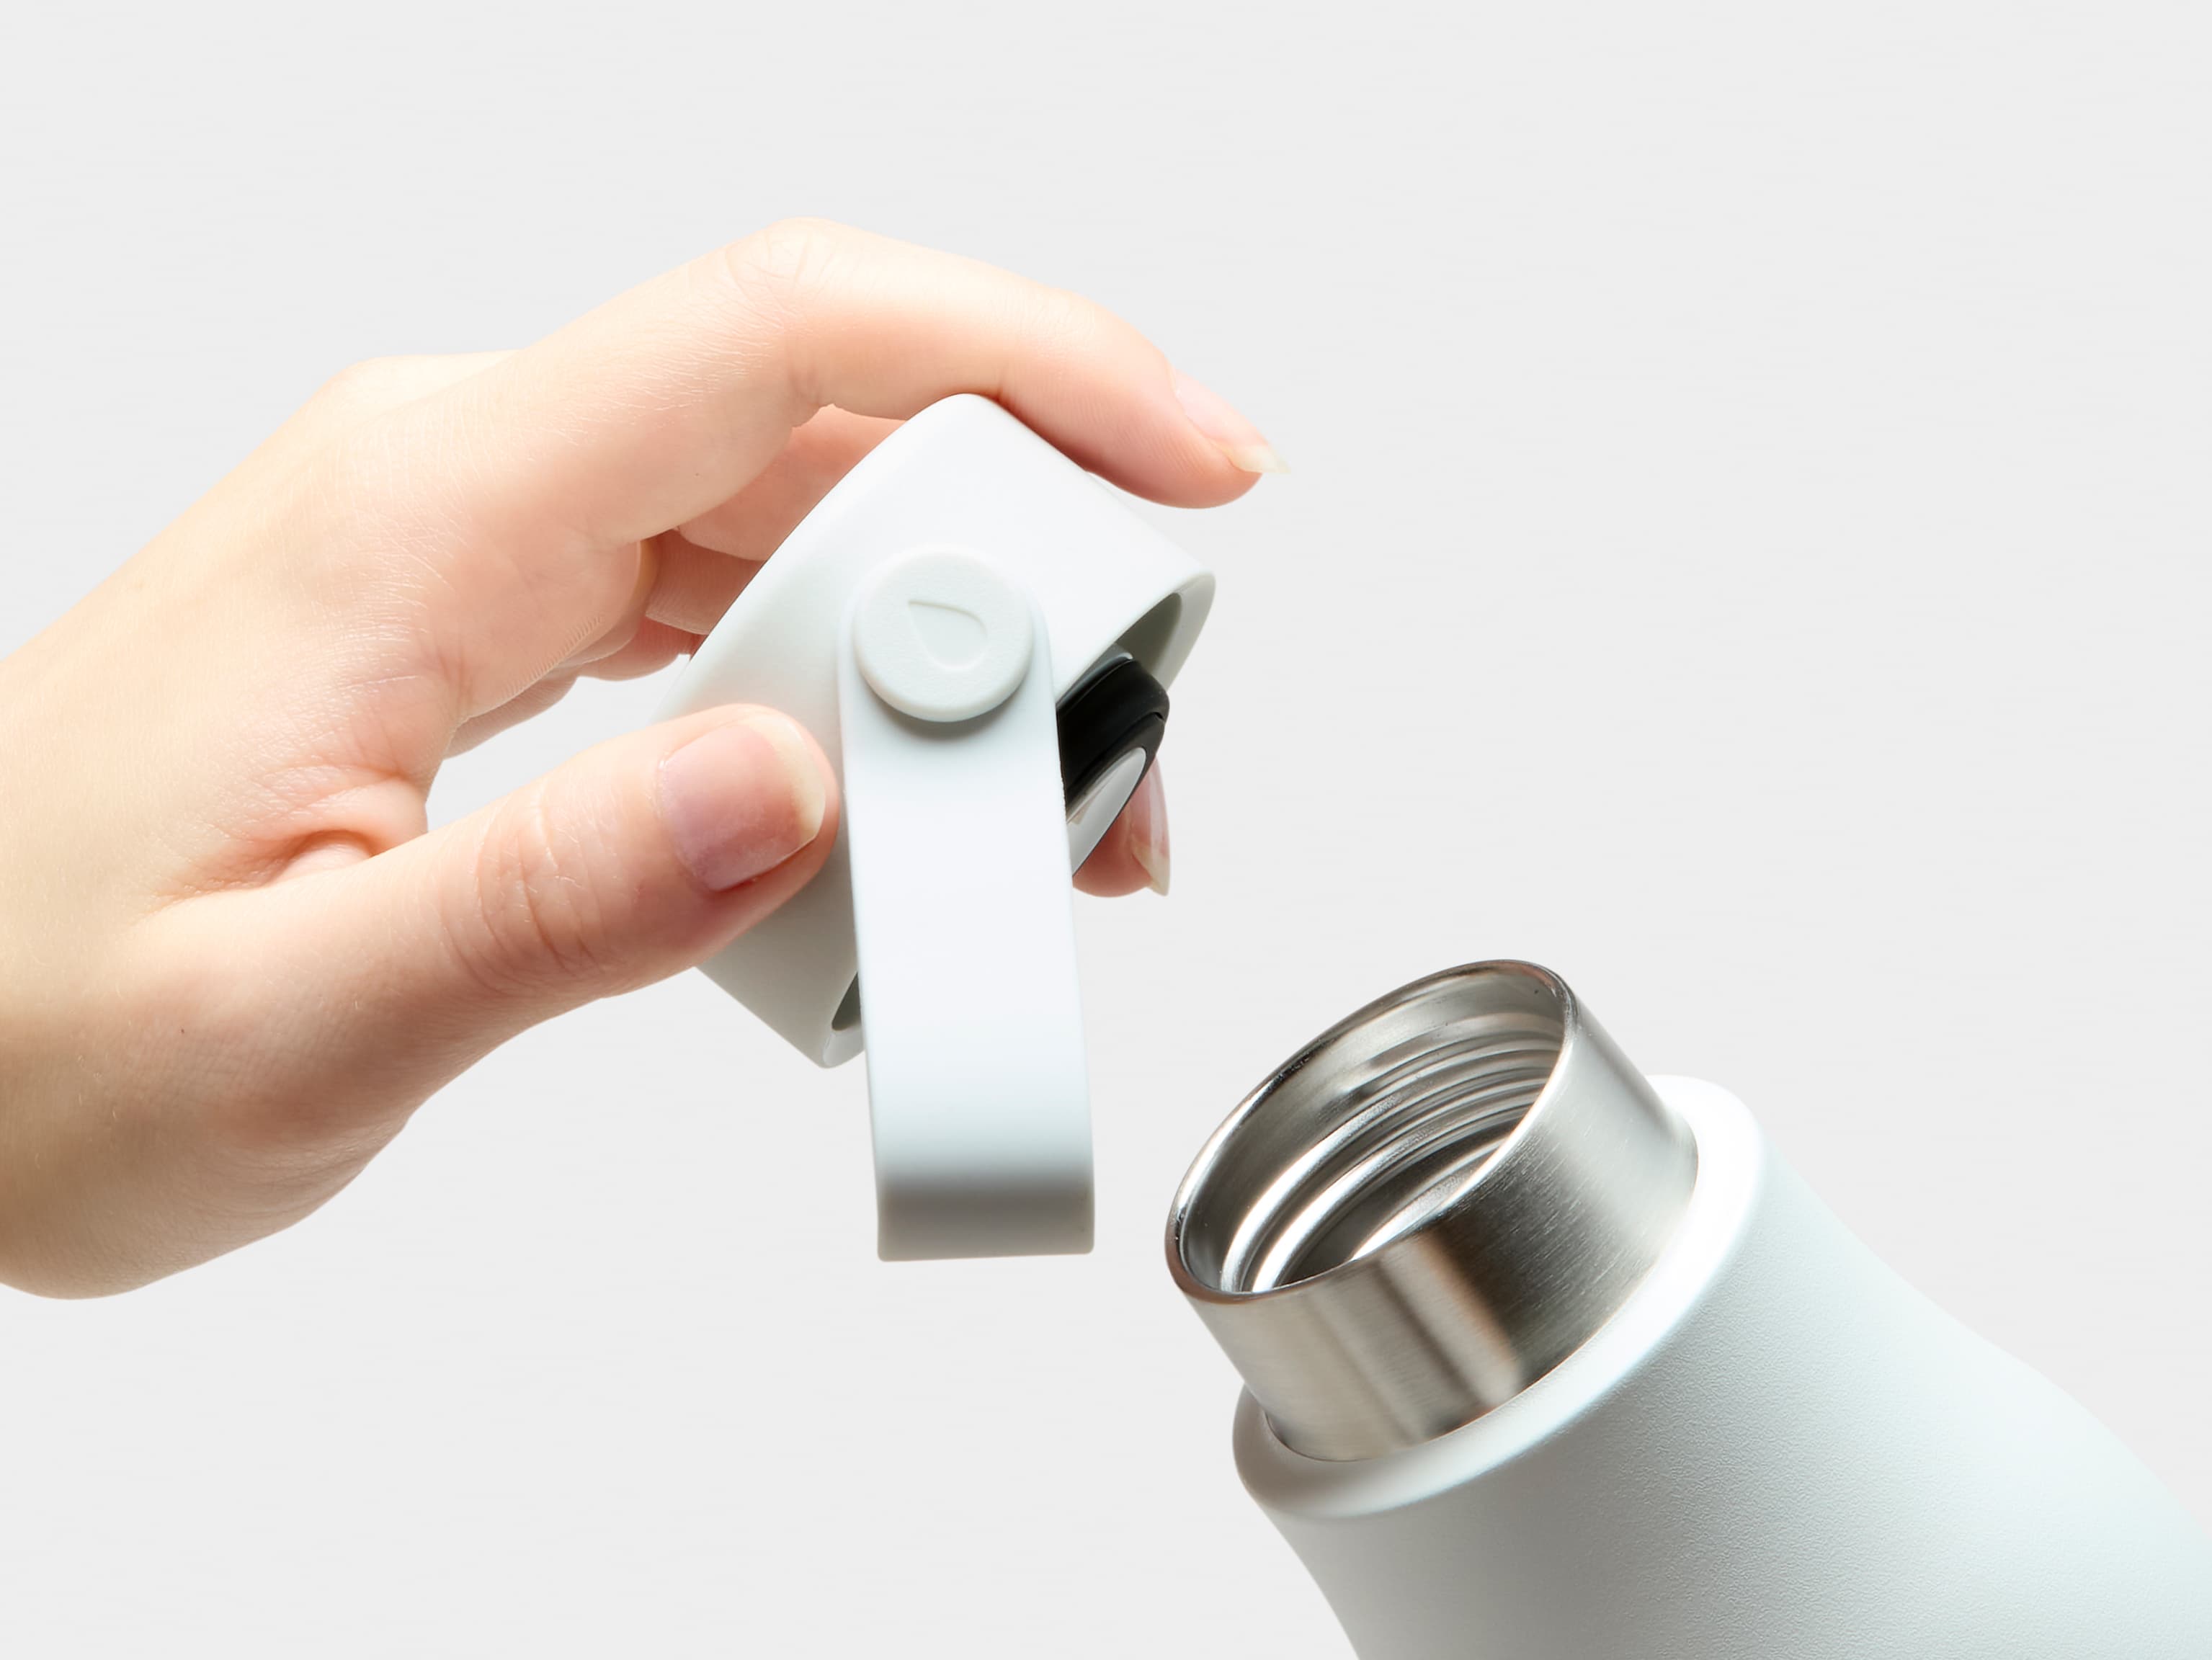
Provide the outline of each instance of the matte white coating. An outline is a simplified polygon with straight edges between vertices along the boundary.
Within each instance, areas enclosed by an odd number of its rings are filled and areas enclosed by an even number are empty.
[[[1033,634],[1030,600],[977,556],[962,549],[934,546],[899,554],[876,570],[856,603],[849,631],[856,661],[870,688],[895,709],[920,720],[936,722],[966,721],[996,708],[1018,687],[1031,662]]]
[[[1698,1138],[1698,1186],[1679,1232],[1642,1286],[1596,1336],[1524,1391],[1461,1430],[1408,1450],[1354,1463],[1309,1460],[1283,1446],[1248,1395],[1236,1419],[1236,1453],[1246,1485],[1308,1566],[1364,1660],[2200,1660],[2212,1653],[2212,1542],[2144,1467],[2068,1395],[1949,1318],[1874,1258],[1784,1166],[1733,1097],[1693,1080],[1654,1080]]]
[[[1055,699],[1113,650],[1126,650],[1164,686],[1173,682],[1198,635],[1213,596],[1212,575],[1134,514],[1115,494],[988,399],[961,395],[923,410],[884,441],[822,501],[766,563],[701,647],[659,712],[663,719],[733,702],[781,708],[806,726],[842,773],[839,670],[847,610],[862,582],[885,560],[918,548],[948,544],[979,553],[1030,595],[1043,621],[1038,647],[1049,664]],[[863,1033],[847,997],[858,971],[848,836],[842,831],[821,872],[798,894],[704,966],[707,973],[806,1055],[834,1066],[860,1053]],[[1064,845],[1059,883],[1067,882]]]
[[[890,1259],[1067,1253],[1090,1250],[1092,1230],[1091,1143],[1068,861],[1049,656],[1041,645],[1011,696],[980,717],[957,723],[909,719],[879,699],[855,652],[846,654],[841,678],[846,808],[878,1183],[879,1256]],[[876,594],[854,605],[855,638]]]

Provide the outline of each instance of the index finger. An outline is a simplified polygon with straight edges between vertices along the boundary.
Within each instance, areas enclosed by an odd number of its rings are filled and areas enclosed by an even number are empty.
[[[399,412],[420,429],[407,446],[416,477],[440,486],[441,520],[466,532],[440,575],[456,593],[458,617],[500,617],[496,639],[477,626],[454,642],[468,678],[504,689],[547,669],[590,633],[576,612],[620,607],[635,569],[609,569],[609,554],[693,518],[733,495],[774,459],[796,428],[824,406],[900,419],[957,392],[990,395],[1082,465],[1151,499],[1190,507],[1224,502],[1250,487],[1253,451],[1200,431],[1191,410],[1219,424],[1212,405],[1185,403],[1165,356],[1131,325],[1089,301],[979,263],[831,225],[801,221],[769,229],[640,287],[445,393]]]

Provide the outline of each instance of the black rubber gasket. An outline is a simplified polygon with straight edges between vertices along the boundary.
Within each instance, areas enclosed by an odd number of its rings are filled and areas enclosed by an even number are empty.
[[[1133,658],[1123,654],[1109,661],[1087,676],[1060,704],[1055,715],[1065,802],[1070,808],[1123,756],[1136,748],[1144,751],[1148,771],[1163,740],[1170,703],[1166,690]]]

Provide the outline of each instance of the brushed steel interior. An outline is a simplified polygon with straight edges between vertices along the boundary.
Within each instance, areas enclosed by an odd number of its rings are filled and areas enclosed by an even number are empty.
[[[1693,1140],[1554,974],[1525,963],[1498,961],[1455,968],[1404,987],[1351,1016],[1281,1067],[1233,1113],[1201,1152],[1177,1195],[1168,1230],[1170,1269],[1287,1445],[1319,1459],[1356,1460],[1417,1444],[1458,1427],[1510,1397],[1585,1341],[1625,1301],[1672,1235],[1696,1180]]]

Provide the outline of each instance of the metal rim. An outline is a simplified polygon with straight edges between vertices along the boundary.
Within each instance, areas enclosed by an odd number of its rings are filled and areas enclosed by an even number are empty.
[[[1692,1140],[1555,974],[1524,962],[1471,964],[1410,983],[1340,1022],[1270,1074],[1208,1140],[1178,1191],[1167,1231],[1170,1274],[1232,1359],[1286,1444],[1321,1458],[1370,1456],[1445,1433],[1509,1397],[1589,1338],[1639,1281],[1686,1207],[1696,1167]]]

